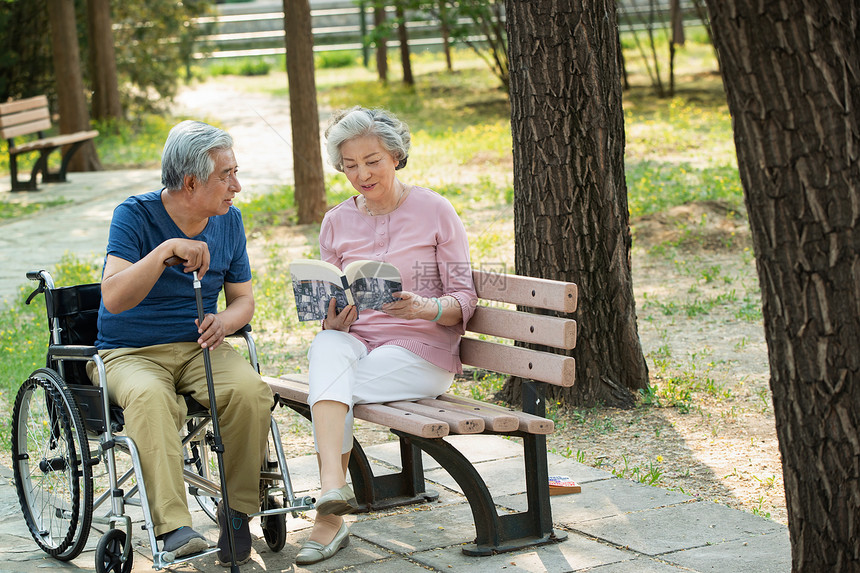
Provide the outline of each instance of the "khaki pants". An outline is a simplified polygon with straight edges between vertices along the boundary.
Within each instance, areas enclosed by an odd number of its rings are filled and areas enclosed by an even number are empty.
[[[178,434],[184,422],[186,407],[182,394],[187,394],[208,408],[209,403],[203,353],[196,342],[157,345],[141,348],[124,348],[101,351],[100,355],[105,363],[108,391],[111,401],[124,409],[125,432],[136,444],[140,453],[143,477],[156,534],[160,535],[191,523],[183,477],[183,454]],[[245,514],[259,511],[259,475],[268,435],[273,397],[270,390],[247,360],[225,341],[210,353],[221,434],[224,447],[224,463],[230,507]]]

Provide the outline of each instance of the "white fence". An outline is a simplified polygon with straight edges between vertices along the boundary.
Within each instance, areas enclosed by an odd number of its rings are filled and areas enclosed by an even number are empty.
[[[212,58],[277,55],[285,53],[283,2],[276,0],[257,0],[250,2],[218,5],[218,15],[198,19],[197,22],[207,27],[210,32],[203,38]],[[362,50],[365,46],[362,41],[363,36],[373,29],[373,13],[370,7],[362,8],[356,0],[311,0],[311,21],[314,39],[314,51]],[[619,0],[619,24],[622,30],[647,28],[650,19],[660,26],[668,19],[669,0]],[[440,46],[442,42],[439,23],[412,13],[407,26],[410,47],[415,48]],[[680,0],[684,22],[700,22],[692,0]],[[387,17],[394,18],[394,7],[387,7]],[[398,46],[396,38],[388,40],[389,46]]]

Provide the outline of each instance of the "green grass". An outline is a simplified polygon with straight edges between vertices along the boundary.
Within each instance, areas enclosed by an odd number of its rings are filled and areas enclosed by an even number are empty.
[[[23,198],[5,199],[0,200],[0,220],[15,219],[36,213],[44,209],[60,206],[69,202],[69,200],[62,198],[53,199],[45,201],[30,201],[25,195]]]
[[[49,333],[47,323],[44,299],[42,295],[36,296],[29,305],[25,304],[26,298],[39,283],[33,282],[21,286],[17,297],[0,308],[0,324],[5,325],[0,331],[0,443],[4,444],[4,448],[10,443],[11,409],[18,388],[31,372],[37,368],[44,366]],[[100,268],[68,254],[51,270],[56,286],[65,286],[99,281]]]

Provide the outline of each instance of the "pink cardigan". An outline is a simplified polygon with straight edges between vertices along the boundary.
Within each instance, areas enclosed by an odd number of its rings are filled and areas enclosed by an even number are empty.
[[[372,350],[382,345],[393,344],[407,349],[449,372],[463,372],[459,356],[459,341],[465,325],[474,313],[477,297],[472,279],[467,236],[463,225],[450,202],[434,191],[414,186],[396,210],[387,215],[369,216],[358,210],[354,196],[336,206],[326,214],[322,223],[319,238],[322,259],[342,268],[355,260],[369,259],[389,262],[395,265],[401,273],[403,289],[427,297],[454,296],[462,309],[462,323],[448,327],[426,320],[406,320],[390,316],[380,311],[363,310],[349,332]]]

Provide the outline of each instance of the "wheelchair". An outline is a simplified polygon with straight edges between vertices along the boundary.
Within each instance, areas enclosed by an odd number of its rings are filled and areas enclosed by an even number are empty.
[[[215,546],[199,554],[177,558],[171,553],[158,549],[136,447],[132,439],[121,434],[123,424],[122,409],[110,403],[104,383],[106,369],[94,345],[97,333],[97,315],[101,297],[99,283],[56,288],[49,272],[43,270],[27,272],[27,278],[40,283],[27,299],[27,305],[40,293],[45,297],[50,336],[45,367],[35,370],[19,389],[13,407],[12,450],[15,485],[26,523],[37,546],[60,561],[71,561],[84,550],[93,523],[107,526],[94,551],[96,572],[128,573],[133,568],[132,519],[125,506],[139,506],[152,552],[153,568],[157,570],[216,552]],[[260,496],[262,510],[249,516],[260,516],[265,540],[271,551],[280,551],[286,543],[286,513],[295,515],[313,508],[313,497],[295,498],[276,422],[271,420],[268,450],[261,473]],[[214,522],[221,489],[208,409],[186,396],[189,408],[183,433],[184,476],[188,492]],[[248,326],[233,335],[244,339],[251,364],[260,372],[255,346]],[[94,386],[85,372],[88,361],[94,364],[101,384]],[[121,470],[117,462],[130,460],[131,468]]]

